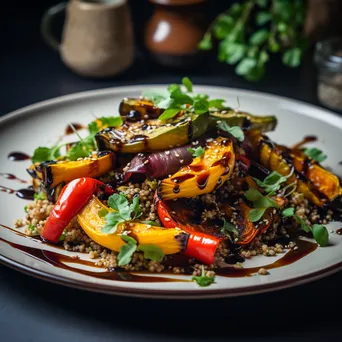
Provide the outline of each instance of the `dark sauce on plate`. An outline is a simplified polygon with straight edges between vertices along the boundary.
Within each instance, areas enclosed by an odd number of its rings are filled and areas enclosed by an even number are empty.
[[[342,228],[340,228],[336,230],[336,234],[341,235],[342,235]]]
[[[22,199],[29,200],[33,200],[34,198],[35,191],[33,189],[29,188],[27,188],[16,190],[0,185],[0,191],[9,194],[16,194],[16,196]]]
[[[74,133],[74,131],[70,125],[69,125],[65,127],[64,133],[65,135],[69,135]],[[77,131],[82,129],[86,127],[81,124],[77,123],[71,123],[71,124],[74,128]]]
[[[12,161],[18,161],[29,160],[31,157],[25,153],[21,152],[12,152],[8,154],[8,159]]]
[[[24,184],[24,183],[28,183],[28,182],[15,176],[14,174],[6,173],[0,173],[0,177],[1,176],[7,179],[17,181]]]

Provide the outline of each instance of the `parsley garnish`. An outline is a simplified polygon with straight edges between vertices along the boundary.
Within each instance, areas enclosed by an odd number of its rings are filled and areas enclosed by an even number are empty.
[[[141,222],[147,225],[155,226],[159,226],[159,224],[155,221],[143,221]]]
[[[35,193],[34,195],[34,199],[37,200],[45,200],[45,196],[43,192],[38,192],[40,193]]]
[[[250,188],[245,194],[246,199],[252,202],[253,202],[254,209],[251,209],[248,214],[248,217],[251,222],[255,222],[260,220],[264,214],[267,208],[279,208],[279,205],[271,198],[263,195],[257,190],[253,188]]]
[[[304,149],[305,156],[306,155],[312,159],[320,163],[324,161],[327,157],[327,155],[322,152],[324,151],[322,151],[317,148],[308,148]]]
[[[223,221],[223,225],[221,229],[221,233],[225,234],[225,235],[230,237],[230,233],[231,233],[235,236],[238,236],[239,234],[239,232],[235,226],[229,222],[227,222],[224,218]]]
[[[60,151],[59,153],[60,148],[64,145],[55,145],[51,148],[47,147],[41,147],[41,146],[36,149],[35,150],[31,159],[33,163],[43,162],[47,161],[54,160],[60,156]]]
[[[153,261],[161,261],[164,257],[165,255],[161,248],[159,246],[151,244],[142,244],[144,245],[139,245],[137,249],[138,251],[142,251],[144,253],[144,257]]]
[[[271,172],[263,181],[253,177],[254,181],[256,182],[258,186],[262,187],[268,193],[273,193],[279,190],[282,183],[286,182],[288,178],[292,176],[293,172],[293,168],[288,176],[283,176],[276,171]]]
[[[134,197],[131,205],[126,198],[125,194],[121,193],[122,194],[115,194],[111,195],[108,199],[108,205],[116,211],[109,213],[104,216],[106,223],[104,227],[102,228],[102,232],[109,234],[115,233],[117,229],[118,224],[121,223],[133,220],[137,218],[141,215],[141,211],[139,203],[139,196]]]
[[[164,112],[159,116],[159,120],[165,121],[172,118],[182,111],[190,113],[193,112],[198,115],[200,115],[208,112],[210,107],[217,105],[219,108],[225,100],[215,99],[209,101],[209,96],[205,94],[193,94],[193,85],[191,81],[187,76],[182,79],[182,85],[174,84],[168,86],[167,90],[148,90],[143,92],[142,95],[153,102],[157,106],[164,109]],[[182,90],[182,86],[186,89]]]
[[[312,225],[314,226],[309,226],[303,219],[298,216],[294,214],[294,208],[288,208],[282,211],[282,216],[287,217],[294,217],[297,222],[301,224],[301,229],[307,233],[311,231],[316,242],[322,247],[324,247],[328,245],[329,239],[329,234],[327,229],[324,225],[316,224]]]
[[[202,271],[201,276],[196,276],[192,277],[192,280],[196,282],[199,286],[204,287],[208,286],[214,282],[215,278],[213,277],[209,277],[205,275],[205,272],[203,264],[202,267]]]
[[[127,235],[121,235],[121,238],[127,243],[121,247],[118,256],[118,265],[123,266],[129,264],[135,251],[142,251],[145,258],[154,261],[160,261],[164,258],[165,254],[160,247],[152,244],[144,244],[137,246],[137,241],[133,238]]]
[[[137,248],[137,241],[133,238],[127,235],[121,235],[121,238],[127,243],[122,246],[121,247],[118,256],[118,266],[122,266],[126,265],[130,263],[133,255]]]
[[[196,148],[188,148],[187,151],[194,157],[201,157],[203,154],[204,156],[205,150],[200,146]]]
[[[25,204],[24,209],[25,213],[28,213],[28,206],[26,205]]]
[[[245,137],[243,132],[241,128],[238,126],[236,126],[230,127],[226,121],[221,121],[217,122],[217,127],[222,130],[227,132],[237,139],[237,140],[241,142],[244,141]]]

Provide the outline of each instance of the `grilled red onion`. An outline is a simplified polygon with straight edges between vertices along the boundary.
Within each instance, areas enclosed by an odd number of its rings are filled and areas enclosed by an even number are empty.
[[[125,172],[123,182],[127,182],[131,176],[138,174],[143,175],[151,179],[158,179],[167,176],[176,172],[183,166],[190,164],[192,161],[192,155],[186,150],[190,147],[195,148],[199,146],[203,146],[204,143],[198,142],[198,144],[189,144],[184,146],[171,149],[166,151],[156,152],[148,154],[140,153],[134,157],[130,163],[127,171]]]

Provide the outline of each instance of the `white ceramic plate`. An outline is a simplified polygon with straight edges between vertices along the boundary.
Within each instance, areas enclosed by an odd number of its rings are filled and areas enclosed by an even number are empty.
[[[147,297],[198,298],[232,296],[264,292],[300,284],[326,276],[342,268],[342,236],[332,233],[330,237],[330,247],[318,248],[309,255],[290,265],[272,269],[267,276],[256,275],[248,277],[234,278],[216,277],[216,282],[209,287],[201,288],[192,282],[130,282],[111,280],[105,280],[56,267],[22,251],[0,240],[0,261],[7,265],[25,273],[47,280],[69,286],[105,293]],[[14,162],[7,159],[8,152],[21,151],[30,154],[38,146],[48,146],[54,143],[64,130],[69,121],[86,124],[96,116],[116,115],[120,100],[125,97],[137,97],[146,86],[134,86],[85,92],[67,96],[35,104],[14,112],[0,119],[0,173],[11,173],[22,179],[29,181],[30,177],[24,169],[30,165],[29,161]],[[291,145],[301,140],[306,135],[314,135],[320,138],[314,145],[327,152],[328,157],[324,164],[332,168],[341,177],[342,167],[339,163],[342,159],[342,118],[325,110],[306,104],[281,97],[234,89],[204,86],[197,86],[195,91],[207,93],[216,98],[223,98],[234,107],[239,97],[241,109],[258,114],[275,114],[279,122],[276,131],[269,135],[277,142]],[[12,227],[15,219],[24,216],[23,209],[26,202],[14,195],[0,191],[0,224]],[[54,248],[26,238],[0,227],[0,238],[18,244],[52,251]],[[245,263],[245,267],[264,265],[274,262],[277,257],[257,257]],[[18,182],[0,176],[0,185],[16,190],[24,186]],[[334,231],[342,226],[341,222],[328,225],[330,230]],[[188,277],[174,275],[178,279],[191,279]],[[58,253],[75,254],[58,250]],[[80,258],[86,258],[84,254],[80,254]],[[161,86],[148,86],[156,88]]]

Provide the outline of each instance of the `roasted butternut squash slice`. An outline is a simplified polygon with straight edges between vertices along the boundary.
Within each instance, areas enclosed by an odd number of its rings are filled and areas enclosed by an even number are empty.
[[[207,143],[205,148],[205,152],[203,156],[195,158],[191,164],[182,168],[171,177],[163,180],[158,189],[158,195],[164,200],[186,197],[193,197],[211,192],[221,186],[231,175],[233,171],[235,163],[235,155],[232,141],[228,138],[218,137],[218,138]]]
[[[61,183],[65,184],[76,178],[86,177],[97,178],[107,173],[114,168],[115,155],[111,152],[107,151],[106,152],[102,152],[96,157],[74,161],[50,161],[31,166],[28,171],[34,178],[39,179],[43,188],[47,190],[54,188]]]
[[[292,176],[288,178],[287,183],[297,182],[297,186],[296,191],[303,193],[305,197],[317,206],[322,206],[333,201],[338,197],[342,195],[342,190],[339,178],[335,175],[324,168],[315,161],[308,157],[301,151],[297,149],[290,149],[284,146],[275,144],[271,141],[259,131],[246,131],[247,138],[252,142],[254,151],[253,156],[264,166],[285,176],[289,174],[292,168],[294,168],[294,172]]]
[[[125,244],[120,235],[124,231],[128,231],[130,236],[131,236],[137,240],[138,244],[152,244],[161,248],[165,254],[175,254],[181,252],[185,249],[188,236],[179,229],[175,228],[169,229],[149,225],[137,222],[123,223],[118,225],[116,233],[110,234],[106,234],[101,231],[102,228],[105,224],[105,219],[97,214],[101,209],[105,209],[109,212],[113,212],[113,210],[102,203],[95,195],[90,201],[77,215],[77,219],[86,234],[93,240],[100,245],[114,251],[119,252],[121,246]]]

